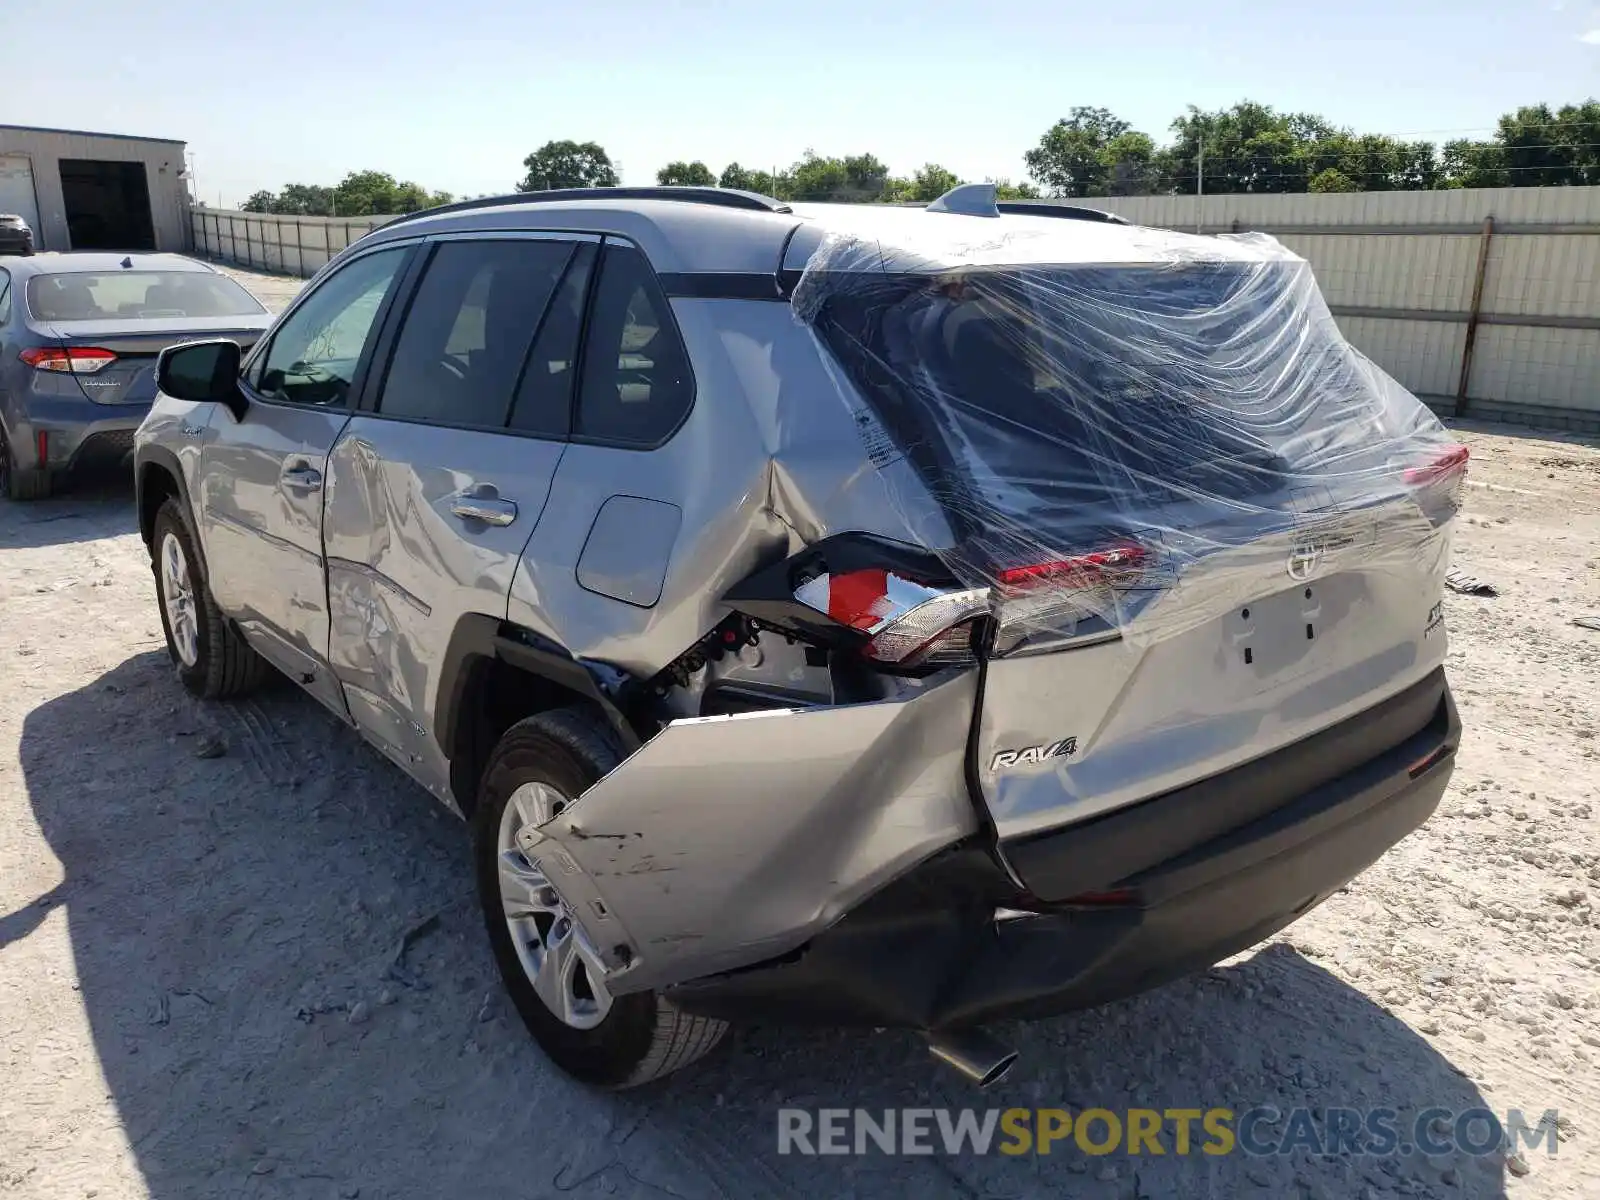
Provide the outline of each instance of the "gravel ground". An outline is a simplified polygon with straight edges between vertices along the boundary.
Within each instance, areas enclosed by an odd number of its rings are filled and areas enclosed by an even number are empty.
[[[198,705],[180,689],[165,660],[147,560],[125,490],[86,491],[28,507],[0,504],[0,1111],[0,1194],[42,1198],[715,1196],[720,1197],[1078,1196],[1120,1200],[1165,1196],[1600,1196],[1600,947],[1593,902],[1599,887],[1600,634],[1571,624],[1600,605],[1600,447],[1468,426],[1474,453],[1470,516],[1457,541],[1457,565],[1501,587],[1496,599],[1447,595],[1451,670],[1467,731],[1454,784],[1435,817],[1346,890],[1271,942],[1199,976],[1100,1010],[1001,1031],[1023,1051],[1012,1077],[981,1095],[933,1063],[911,1035],[745,1029],[709,1059],[655,1088],[618,1096],[589,1093],[547,1067],[501,994],[479,926],[463,829],[436,804],[288,684],[234,705]],[[1065,1145],[1049,1156],[801,1157],[776,1153],[778,1107],[1253,1107],[1289,1108],[1385,1107],[1559,1111],[1559,1153],[1498,1157],[1085,1157]],[[297,282],[242,276],[279,305]]]

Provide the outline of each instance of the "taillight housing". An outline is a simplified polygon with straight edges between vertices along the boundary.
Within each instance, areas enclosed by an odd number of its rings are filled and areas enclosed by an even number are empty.
[[[886,568],[868,568],[842,572],[823,572],[805,580],[794,589],[794,597],[804,605],[866,635],[862,657],[888,667],[929,669],[974,661],[973,640],[976,622],[989,613],[989,589],[945,589],[915,581]]]
[[[1403,469],[1403,481],[1411,490],[1424,510],[1432,516],[1447,519],[1460,509],[1463,503],[1470,451],[1464,444],[1448,448],[1427,461]]]
[[[94,374],[116,360],[116,354],[108,350],[94,347],[31,347],[21,351],[20,359],[35,370],[77,374]]]
[[[1127,539],[1090,551],[1002,569],[995,573],[994,608],[997,624],[995,651],[1004,655],[1024,648],[1041,649],[1084,637],[1113,637],[1121,627],[1132,595],[1156,585],[1161,576],[1157,554],[1149,545]]]

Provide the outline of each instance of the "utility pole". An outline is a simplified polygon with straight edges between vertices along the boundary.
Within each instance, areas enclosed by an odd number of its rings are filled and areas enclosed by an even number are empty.
[[[1196,227],[1195,231],[1198,235],[1202,230],[1201,212],[1203,205],[1203,194],[1204,143],[1203,136],[1198,139],[1197,172],[1197,192]]]

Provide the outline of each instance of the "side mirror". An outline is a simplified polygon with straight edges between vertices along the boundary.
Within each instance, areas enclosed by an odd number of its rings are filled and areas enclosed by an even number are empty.
[[[176,399],[198,402],[218,403],[228,408],[235,420],[242,420],[247,408],[247,400],[238,385],[241,351],[238,343],[225,339],[212,339],[168,347],[160,353],[157,368],[157,384],[161,392]]]

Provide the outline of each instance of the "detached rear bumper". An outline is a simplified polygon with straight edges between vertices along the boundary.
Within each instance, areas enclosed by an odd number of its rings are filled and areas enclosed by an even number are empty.
[[[1088,1007],[1155,986],[1244,949],[1295,920],[1381,856],[1433,813],[1452,773],[1460,725],[1442,670],[1369,712],[1238,769],[1096,820],[1003,848],[1029,890],[1019,893],[985,851],[973,845],[940,856],[899,879],[785,959],[682,984],[668,994],[689,1011],[728,1017],[939,1028]]]

